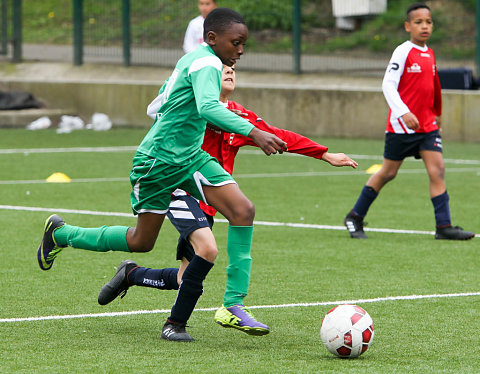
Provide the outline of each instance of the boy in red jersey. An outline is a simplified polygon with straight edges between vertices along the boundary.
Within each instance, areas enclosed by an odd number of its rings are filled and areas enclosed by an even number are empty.
[[[216,211],[212,206],[204,204],[181,190],[176,190],[173,195],[167,216],[180,233],[177,249],[177,259],[182,261],[180,268],[154,269],[139,267],[132,261],[125,261],[119,266],[116,276],[101,289],[98,300],[100,304],[104,305],[112,301],[119,295],[133,285],[151,287],[159,289],[177,289],[183,272],[197,249],[216,245],[211,229]],[[243,299],[247,295],[250,278],[251,257],[249,247],[244,251],[239,250],[231,251],[227,245],[229,264],[227,268],[227,282],[223,306],[215,313],[215,321],[225,327],[232,327],[251,335],[263,335],[269,333],[269,327],[257,321],[243,303]],[[274,134],[287,143],[289,152],[296,153],[323,160],[334,166],[349,166],[356,168],[358,164],[343,153],[328,153],[328,148],[296,133],[271,126],[266,123],[253,112],[228,99],[235,87],[235,67],[224,66],[222,76],[220,100],[228,109],[245,118],[257,128]],[[255,144],[247,137],[223,131],[208,123],[202,149],[216,158],[228,173],[233,173],[235,157],[240,147]],[[147,114],[152,115],[157,113],[155,101],[147,109]]]
[[[436,67],[434,52],[425,44],[432,32],[433,26],[430,8],[422,3],[413,3],[407,10],[407,18],[404,25],[411,38],[396,48],[387,67],[382,86],[385,97],[390,108],[387,122],[383,164],[381,169],[369,178],[352,210],[346,216],[344,222],[352,238],[366,239],[363,220],[369,208],[384,185],[394,179],[405,157],[412,156],[423,159],[430,181],[430,196],[434,208],[436,224],[435,239],[468,240],[476,235],[451,224],[449,201],[444,178],[445,170],[442,152],[442,142],[440,133],[441,97],[441,89]]]

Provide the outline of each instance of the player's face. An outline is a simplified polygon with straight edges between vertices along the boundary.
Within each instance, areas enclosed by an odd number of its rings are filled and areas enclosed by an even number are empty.
[[[426,42],[432,34],[433,26],[430,10],[422,8],[410,12],[410,16],[409,21],[405,22],[405,30],[410,33],[411,37],[411,41],[417,45],[424,46]]]
[[[217,5],[216,4],[213,0],[199,0],[198,3],[198,7],[201,14],[203,18],[207,18],[206,17],[212,10],[216,8]]]
[[[222,73],[221,88],[221,96],[223,96],[227,97],[234,91],[236,78],[235,73],[235,66],[231,66],[231,67],[224,65]]]
[[[232,23],[230,28],[219,33],[217,33],[210,31],[207,36],[207,42],[225,66],[233,66],[244,52],[244,46],[248,36],[248,29],[245,24],[236,23]]]

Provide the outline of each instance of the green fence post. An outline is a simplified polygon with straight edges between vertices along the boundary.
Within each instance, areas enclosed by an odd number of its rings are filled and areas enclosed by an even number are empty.
[[[476,0],[476,18],[475,22],[476,34],[476,39],[475,58],[475,64],[476,72],[477,76],[480,75],[480,0]]]
[[[130,48],[131,43],[130,26],[130,0],[122,0],[122,25],[123,47],[123,62],[124,66],[130,66],[130,59],[131,55]]]
[[[83,64],[83,4],[83,0],[73,0],[73,49],[74,47],[73,56],[73,63],[75,66],[79,66]]]
[[[1,20],[1,31],[0,29],[1,36],[1,41],[0,54],[5,55],[7,54],[8,42],[8,38],[7,17],[7,0],[1,0],[1,11],[2,15]]]
[[[294,74],[301,74],[301,0],[293,0],[293,60]]]
[[[12,43],[13,45],[13,54],[12,61],[17,63],[22,61],[22,0],[13,0],[12,7],[13,31]]]

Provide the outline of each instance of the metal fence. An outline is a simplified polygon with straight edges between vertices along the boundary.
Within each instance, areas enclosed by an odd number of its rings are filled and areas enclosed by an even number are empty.
[[[55,0],[42,1],[45,5],[40,12],[31,4],[39,0],[0,0],[1,24],[0,53],[14,60],[70,61],[77,64],[85,62],[172,67],[183,54],[182,48],[183,38],[189,20],[198,15],[197,0]],[[265,0],[261,2],[244,0],[217,0],[218,5],[239,10],[244,16],[249,27],[250,37],[247,43],[247,52],[238,63],[242,70],[289,72],[339,72],[352,71],[375,72],[383,71],[397,41],[408,38],[401,30],[402,20],[392,20],[393,28],[398,29],[397,39],[393,38],[387,51],[376,48],[375,43],[384,44],[389,32],[368,35],[368,30],[363,40],[355,40],[352,33],[359,25],[382,11],[381,7],[387,4],[387,0]],[[459,19],[457,29],[447,31],[440,29],[436,30],[442,38],[459,47],[456,59],[451,59],[452,52],[443,48],[435,49],[438,60],[442,61],[442,68],[464,66],[474,68],[476,58],[466,53],[462,56],[461,48],[471,49],[475,42],[474,38],[465,38],[465,30],[460,27],[464,20]],[[23,23],[20,34],[15,19],[14,10],[20,6]],[[366,7],[370,15],[358,15],[358,7]],[[435,9],[436,0],[426,1]],[[444,22],[440,16],[438,21],[440,28]],[[389,0],[389,4],[405,0]],[[470,14],[474,21],[476,14]]]

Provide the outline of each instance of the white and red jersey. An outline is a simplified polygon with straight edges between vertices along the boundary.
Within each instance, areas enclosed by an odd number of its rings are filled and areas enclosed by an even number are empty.
[[[238,103],[232,101],[228,101],[227,108],[239,111],[246,115],[244,118],[261,130],[274,134],[287,143],[288,152],[301,154],[307,156],[319,159],[328,151],[327,147],[316,143],[306,137],[290,131],[270,126],[253,112],[246,109]],[[250,138],[234,133],[228,133],[220,130],[210,128],[207,124],[202,149],[217,159],[226,171],[231,174],[233,173],[234,162],[239,148],[248,145],[257,146]],[[200,201],[200,205],[203,211],[212,216],[217,212],[214,208]]]
[[[438,129],[435,117],[441,115],[441,87],[437,72],[435,58],[433,50],[426,46],[422,47],[415,44],[410,41],[406,41],[395,49],[385,73],[382,85],[383,93],[390,108],[387,121],[386,132],[402,134],[425,133]],[[410,129],[406,126],[401,117],[411,111],[417,118],[419,122],[419,128],[415,130]]]

